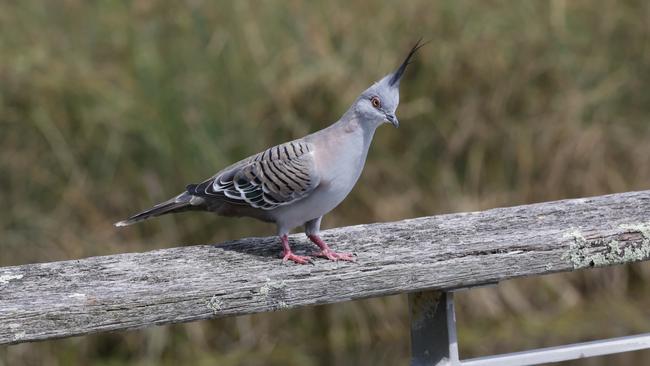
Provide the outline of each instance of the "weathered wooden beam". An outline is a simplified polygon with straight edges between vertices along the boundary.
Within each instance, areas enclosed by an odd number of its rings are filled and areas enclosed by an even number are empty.
[[[15,343],[98,332],[261,312],[431,289],[450,289],[493,282],[521,276],[535,275],[644,260],[650,258],[650,190],[489,210],[481,212],[453,214],[341,228],[324,232],[322,237],[338,250],[357,252],[358,263],[336,263],[317,259],[315,265],[284,264],[278,258],[280,247],[276,238],[249,238],[216,245],[201,245],[49,263],[0,268],[0,343]],[[301,234],[290,238],[297,252],[307,254],[315,249]]]

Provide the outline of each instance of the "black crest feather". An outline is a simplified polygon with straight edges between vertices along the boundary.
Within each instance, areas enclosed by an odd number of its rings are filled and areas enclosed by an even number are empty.
[[[403,62],[399,67],[393,74],[389,82],[389,86],[393,86],[399,82],[407,67],[412,61],[411,60],[414,54],[422,47],[429,42],[422,43],[422,38],[420,38],[412,48]]]

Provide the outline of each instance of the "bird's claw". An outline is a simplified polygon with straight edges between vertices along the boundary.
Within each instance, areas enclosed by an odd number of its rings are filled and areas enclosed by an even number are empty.
[[[308,256],[303,256],[297,255],[291,252],[284,254],[283,258],[283,262],[292,261],[298,264],[314,264],[312,258]]]
[[[325,249],[313,255],[320,257],[323,257],[333,261],[340,261],[338,260],[356,262],[356,255],[353,253],[338,253],[333,251],[329,249]]]

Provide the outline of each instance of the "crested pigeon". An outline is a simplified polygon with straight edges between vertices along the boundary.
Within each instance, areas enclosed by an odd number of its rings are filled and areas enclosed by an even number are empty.
[[[304,225],[306,236],[321,249],[314,255],[333,260],[355,261],[355,255],[351,253],[336,253],[318,236],[322,217],[340,204],[353,188],[363,169],[371,141],[377,127],[384,123],[389,123],[396,127],[400,126],[395,114],[398,105],[400,81],[414,54],[423,44],[418,41],[398,68],[362,92],[340,119],[328,127],[299,139],[278,145],[242,160],[220,171],[210,178],[198,184],[189,184],[184,192],[147,210],[114,224],[120,228],[155,216],[192,210],[208,211],[224,216],[246,216],[276,224],[283,250],[282,255],[283,261],[292,261],[299,264],[312,262],[311,257],[293,254],[288,241],[288,233],[296,227]]]

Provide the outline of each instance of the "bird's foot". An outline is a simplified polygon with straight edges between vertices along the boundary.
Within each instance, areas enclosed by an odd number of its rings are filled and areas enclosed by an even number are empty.
[[[292,261],[298,264],[306,264],[308,263],[313,264],[311,257],[307,256],[300,256],[293,253],[290,248],[288,240],[288,236],[286,234],[280,236],[281,241],[283,248],[282,257],[283,255],[283,262]]]
[[[313,261],[311,257],[307,256],[303,256],[297,255],[292,252],[284,252],[283,255],[283,262],[292,261],[298,264],[313,264]]]
[[[321,251],[313,255],[323,257],[333,261],[339,261],[339,260],[356,262],[356,255],[353,253],[338,253],[330,249],[329,247],[318,235],[312,234],[313,235],[308,235],[309,239],[321,249]]]
[[[323,250],[319,252],[314,254],[314,256],[323,257],[333,261],[337,261],[339,260],[356,262],[356,257],[354,253],[339,253],[335,252],[328,248]]]

